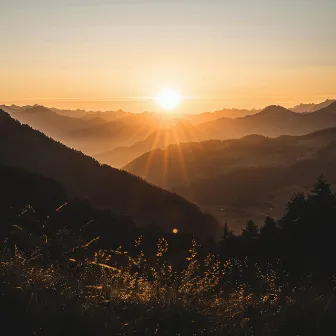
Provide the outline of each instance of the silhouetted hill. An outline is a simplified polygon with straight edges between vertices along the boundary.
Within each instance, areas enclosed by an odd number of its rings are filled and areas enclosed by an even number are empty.
[[[0,165],[0,200],[0,218],[1,222],[0,237],[9,239],[21,229],[23,236],[35,233],[39,236],[45,234],[50,238],[65,230],[69,230],[76,236],[76,240],[90,241],[98,236],[100,240],[95,243],[95,248],[114,248],[130,239],[135,239],[145,231],[136,227],[135,223],[130,216],[118,215],[106,209],[94,209],[86,199],[69,199],[66,195],[65,191],[61,184],[49,178],[14,167]],[[21,248],[27,247],[26,243],[23,238]]]
[[[9,106],[5,105],[0,105],[0,109],[1,109],[10,114],[11,114],[20,110],[24,108],[13,104]]]
[[[282,117],[287,115],[289,117],[293,117],[294,113],[287,109],[281,106],[277,105],[270,105],[265,108],[258,113],[254,115],[254,117],[263,118],[268,118],[270,119],[275,118]]]
[[[138,125],[131,122],[124,122],[119,120],[115,120],[96,125],[95,125],[76,130],[70,134],[66,142],[70,142],[75,148],[87,148],[87,150],[85,151],[98,153],[102,151],[102,149],[108,148],[113,148],[124,145],[130,145],[146,137],[150,131],[150,127],[143,127],[139,129]]]
[[[162,130],[176,124],[176,120],[172,120],[160,114],[146,112],[140,113],[136,113],[125,112],[121,110],[115,111],[99,112],[86,112],[82,110],[62,110],[54,108],[48,108],[39,105],[18,107],[14,105],[10,106],[3,105],[4,110],[21,122],[26,124],[67,145],[92,155],[106,151],[110,151],[121,146],[131,146],[137,142],[144,140],[150,133]],[[125,165],[128,161],[122,161],[119,166]],[[131,159],[143,153],[141,152]]]
[[[206,122],[215,120],[221,118],[236,118],[243,117],[248,115],[252,115],[261,111],[260,109],[238,109],[234,108],[228,109],[229,108],[225,108],[223,109],[211,112],[206,112],[198,114],[192,114],[184,115],[184,118],[188,120],[190,122],[194,124],[198,124]]]
[[[184,184],[185,174],[191,179],[198,178],[208,178],[220,174],[232,171],[241,167],[279,166],[309,158],[320,148],[328,144],[336,139],[335,127],[331,129],[321,131],[301,137],[285,136],[277,138],[269,138],[258,135],[250,135],[240,139],[226,140],[213,140],[197,143],[184,143],[177,145],[170,145],[164,150],[155,150],[142,156],[125,166],[125,169],[135,174],[143,177],[155,184],[163,186],[165,181],[167,187]],[[180,160],[181,155],[183,158],[183,166]],[[166,176],[163,175],[163,171],[166,171]],[[149,159],[151,164],[147,166]]]
[[[61,109],[55,108],[51,108],[49,109],[56,113],[60,115],[66,116],[74,118],[82,118],[86,116],[89,113],[84,110],[80,109],[73,110]]]
[[[336,142],[336,127],[301,136],[283,136],[276,138],[270,138],[258,135],[251,135],[240,139],[226,140],[215,140],[196,143],[187,143],[169,146],[164,150],[159,149],[143,155],[126,165],[125,169],[157,185],[173,190],[183,196],[200,204],[215,205],[221,208],[225,206],[235,207],[245,210],[250,207],[256,207],[256,212],[267,213],[271,207],[273,212],[281,212],[292,191],[297,190],[305,190],[319,174],[324,173],[332,183],[336,183],[336,157],[332,149]]]
[[[188,202],[181,197],[151,185],[140,179],[126,172],[106,166],[102,166],[95,160],[77,151],[71,149],[49,138],[26,125],[22,125],[13,119],[7,113],[0,111],[0,163],[17,167],[49,177],[61,183],[64,187],[68,197],[87,197],[93,206],[107,208],[117,213],[130,215],[139,223],[149,223],[158,225],[168,230],[176,227],[184,231],[189,231],[208,233],[214,232],[217,227],[215,220],[210,216],[202,214],[197,206]]]
[[[67,201],[65,192],[62,185],[51,179],[41,175],[35,174],[19,168],[6,166],[0,163],[0,183],[1,187],[0,192],[1,203],[0,201],[1,216],[4,217],[4,212],[8,212],[9,208],[14,213],[19,214],[26,206],[30,206],[37,212],[42,213],[46,216],[50,214]]]
[[[154,149],[160,148],[164,148],[169,145],[178,143],[183,142],[195,141],[195,136],[192,131],[193,127],[190,125],[183,123],[178,123],[170,128],[169,128],[156,131],[152,133],[142,141],[137,142],[133,145],[129,147],[119,147],[113,150],[102,153],[94,156],[99,161],[108,164],[115,167],[121,167],[125,165],[139,156]]]
[[[120,167],[147,152],[154,149],[164,148],[169,144],[173,144],[183,142],[196,141],[212,139],[220,139],[239,138],[251,134],[259,134],[267,136],[292,135],[297,135],[306,134],[321,129],[332,126],[336,126],[336,120],[335,105],[332,104],[314,113],[302,115],[291,111],[280,106],[272,105],[257,113],[240,118],[223,118],[217,119],[211,122],[195,125],[184,123],[182,128],[178,122],[170,129],[152,134],[144,140],[129,147],[124,147],[105,152],[96,156],[98,160],[107,164]]]
[[[313,132],[325,128],[336,126],[336,103],[334,102],[326,107],[315,112],[307,114],[295,113],[280,106],[270,106],[258,113],[241,118],[231,119],[223,118],[210,122],[198,125],[199,140],[214,139],[220,139],[239,138],[249,134],[258,134],[273,137],[284,135],[301,135]]]
[[[34,128],[39,130],[57,140],[61,140],[67,137],[69,133],[75,130],[83,128],[89,126],[92,122],[66,116],[60,115],[45,107],[36,105],[32,107],[28,107],[11,113],[11,116],[16,119],[23,123],[27,124]]]
[[[325,101],[320,103],[314,104],[315,103],[305,104],[300,103],[302,104],[297,105],[290,109],[291,111],[299,113],[307,113],[314,112],[318,110],[328,106],[336,100],[332,99],[328,99]]]
[[[18,120],[40,130],[49,136],[71,147],[75,148],[95,157],[102,162],[114,166],[121,167],[146,152],[157,148],[163,148],[167,145],[181,142],[202,141],[213,139],[230,139],[239,138],[251,134],[259,134],[272,137],[283,135],[303,135],[317,130],[336,125],[335,103],[331,103],[322,109],[312,113],[295,113],[280,106],[272,105],[259,112],[251,109],[250,114],[243,117],[229,118],[219,118],[223,115],[227,115],[226,110],[196,115],[185,115],[169,118],[161,114],[145,112],[136,114],[122,111],[94,112],[86,112],[83,117],[76,118],[65,116],[73,112],[65,110],[49,109],[39,105],[22,107],[13,106],[5,108]],[[73,113],[80,116],[84,111],[78,110]],[[238,109],[243,114],[248,111]],[[232,109],[232,113],[237,110]]]
[[[164,137],[158,135],[158,132],[154,132],[144,139],[143,141],[137,142],[133,145],[129,147],[124,146],[116,148],[110,151],[104,152],[94,156],[100,162],[110,165],[114,167],[122,167],[127,163],[131,161],[142,154],[151,150],[155,148],[160,148],[165,146],[164,141]],[[169,143],[165,144],[168,145]]]
[[[86,113],[84,118],[66,116],[71,112],[66,110],[49,109],[42,106],[26,107],[16,111],[12,111],[11,115],[21,122],[26,124],[67,145],[90,154],[100,152],[104,148],[113,148],[125,144],[131,144],[146,136],[141,132],[138,136],[134,123],[125,123],[118,120],[108,121],[109,118],[104,117],[104,113]],[[111,116],[114,112],[105,114]],[[64,115],[57,114],[62,112]]]

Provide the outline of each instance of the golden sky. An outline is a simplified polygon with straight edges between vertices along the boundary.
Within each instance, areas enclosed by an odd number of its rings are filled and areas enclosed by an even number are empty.
[[[0,41],[1,45],[0,62],[0,103],[13,104],[40,104],[64,108],[82,108],[94,110],[122,109],[135,112],[160,109],[151,98],[167,88],[175,89],[185,98],[180,107],[180,111],[193,113],[230,107],[245,108],[260,108],[270,104],[278,104],[289,107],[301,102],[316,102],[336,97],[336,24],[334,18],[336,11],[336,0],[297,0],[293,1],[257,0],[146,0],[0,0],[2,17],[0,21]]]

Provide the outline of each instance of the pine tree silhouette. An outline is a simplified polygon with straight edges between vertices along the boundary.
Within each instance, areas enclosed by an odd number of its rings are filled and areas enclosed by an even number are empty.
[[[233,236],[233,234],[232,230],[230,230],[228,225],[226,222],[224,225],[223,231],[222,242],[224,242],[225,243],[229,238]]]
[[[301,229],[307,209],[307,201],[305,195],[302,193],[295,193],[287,205],[286,210],[284,215],[279,222],[280,227],[286,232],[288,231],[290,235],[291,234],[296,231]]]
[[[261,239],[273,239],[277,234],[277,225],[275,221],[272,217],[267,216],[265,220],[264,224],[260,229],[260,235]]]
[[[317,180],[308,196],[307,205],[307,233],[305,239],[310,245],[310,251],[319,259],[319,263],[322,267],[322,264],[329,269],[333,267],[334,262],[329,263],[328,260],[334,259],[336,255],[334,247],[334,238],[336,234],[336,197],[332,191],[331,186],[324,177],[322,174]]]
[[[246,239],[257,239],[259,236],[259,231],[258,227],[254,222],[253,220],[249,220],[246,225],[246,226],[242,231],[242,237]]]
[[[323,175],[320,175],[317,180],[312,189],[308,198],[309,203],[314,205],[316,206],[317,205],[325,207],[331,206],[334,204],[335,200],[335,196],[332,191],[331,186],[324,177]]]

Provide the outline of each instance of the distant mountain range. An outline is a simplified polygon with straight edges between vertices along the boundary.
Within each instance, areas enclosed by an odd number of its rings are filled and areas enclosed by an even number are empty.
[[[318,150],[328,145],[336,140],[336,128],[330,128],[306,135],[302,136],[281,136],[277,138],[271,138],[259,135],[250,135],[239,139],[225,140],[212,140],[201,142],[194,142],[171,145],[163,149],[154,150],[143,155],[126,165],[124,169],[132,173],[142,177],[154,184],[169,188],[175,187],[188,184],[188,180],[206,179],[216,176],[226,174],[245,167],[254,168],[269,166],[285,166],[315,157]],[[183,161],[179,160],[182,156]]]
[[[261,109],[238,109],[234,108],[230,109],[225,108],[223,109],[211,112],[206,112],[198,114],[190,114],[184,115],[184,118],[190,122],[194,124],[199,124],[210,121],[225,117],[226,118],[234,118],[243,117],[247,115],[251,115],[257,113],[261,111]]]
[[[60,115],[53,111],[49,109],[42,106],[32,106],[34,107],[29,107],[23,110],[19,110],[11,112],[11,116],[18,120],[22,123],[28,124],[32,127],[36,129],[41,130],[53,138],[61,140],[65,137],[67,137],[68,133],[72,132],[75,130],[87,127],[93,124],[99,124],[105,121],[97,119],[87,121],[83,119]]]
[[[266,136],[275,137],[282,135],[301,135],[305,134],[336,125],[336,103],[332,103],[326,107],[313,113],[295,113],[280,106],[270,106],[255,114],[233,119],[229,118],[221,118],[195,125],[190,123],[178,123],[174,126],[166,130],[154,132],[145,139],[129,147],[120,147],[113,150],[101,153],[96,156],[97,160],[113,166],[121,167],[136,158],[149,151],[159,148],[163,149],[169,144],[185,142],[204,141],[211,139],[226,139],[239,138],[251,134],[258,134]]]
[[[231,119],[227,118],[222,118],[209,122],[198,125],[197,131],[199,140],[216,139],[222,139],[239,138],[251,134],[258,134],[272,137],[276,137],[282,135],[301,135],[305,134],[329,127],[336,126],[336,101],[317,111],[310,113],[296,113],[282,107],[273,105],[266,108],[258,113],[240,118]]]
[[[130,120],[122,120],[118,119],[114,121],[107,121],[97,122],[96,117],[95,119],[85,120],[90,125],[79,129],[75,129],[64,138],[62,142],[70,146],[92,155],[102,152],[103,149],[113,149],[120,146],[127,146],[143,139],[148,135],[152,129],[150,125],[144,124],[139,126],[138,124],[134,123]]]
[[[93,119],[98,117],[110,121],[130,116],[147,117],[147,119],[155,119],[155,113],[148,112],[136,113],[126,112],[122,110],[112,111],[88,111],[80,109],[73,110],[50,107],[48,109],[60,115],[75,118]],[[263,109],[248,109],[224,108],[223,109],[210,112],[205,112],[197,114],[186,114],[182,115],[182,119],[187,120],[193,123],[201,123],[225,117],[228,118],[236,118],[259,113]],[[314,112],[329,105],[335,101],[335,99],[328,99],[320,103],[302,103],[288,109],[294,112],[301,113]],[[12,104],[14,105],[0,105],[0,108],[10,114],[13,112],[22,111],[34,107],[41,107],[41,105],[32,105],[20,106]]]
[[[100,162],[124,169],[152,183],[178,193],[218,216],[218,211],[222,211],[226,218],[238,217],[238,212],[254,209],[254,213],[274,215],[283,211],[283,206],[292,190],[303,190],[312,184],[318,174],[324,172],[332,183],[336,183],[333,171],[335,159],[332,148],[336,143],[334,137],[335,129],[323,130],[336,126],[336,102],[331,99],[319,104],[301,104],[291,110],[273,105],[261,110],[225,110],[197,115],[180,116],[170,120],[156,114],[147,112],[136,114],[122,111],[92,112],[49,109],[42,106],[5,106],[12,117],[73,148],[95,156]],[[5,112],[1,112],[0,163],[19,167],[53,179],[63,186],[70,197],[88,196],[94,206],[110,208],[114,212],[131,215],[139,223],[155,223],[169,230],[174,225],[183,227],[187,231],[195,230],[200,233],[208,224],[215,232],[216,224],[212,218],[202,214],[196,206],[179,197],[152,186],[125,172],[103,165],[80,153],[55,142],[38,132],[11,119]],[[223,117],[229,113],[245,115],[233,118]],[[226,211],[230,207],[237,210],[234,214]]]
[[[194,232],[198,234],[213,233],[217,231],[217,223],[212,217],[202,213],[197,206],[185,200],[181,197],[159,188],[153,186],[142,180],[128,173],[105,165],[101,165],[93,159],[79,152],[69,148],[51,139],[26,125],[22,125],[17,121],[13,119],[4,111],[0,111],[0,164],[19,168],[53,179],[62,185],[68,197],[87,197],[94,207],[107,208],[118,214],[126,214],[132,216],[138,224],[150,224],[157,225],[167,230],[177,227],[182,231]]]
[[[316,104],[312,103],[308,104],[301,104],[297,105],[290,109],[291,111],[301,113],[307,113],[314,112],[318,110],[328,106],[332,103],[336,101],[336,100],[332,99],[333,100],[328,99],[327,100],[321,103]]]
[[[134,116],[123,112],[115,112],[118,116],[111,117],[114,112],[104,114],[104,119],[102,113],[88,113],[81,117],[70,117],[68,111],[53,109],[49,109],[42,106],[34,105],[36,106],[22,108],[16,107],[6,107],[6,111],[14,118],[21,122],[41,131],[52,138],[89,154],[93,154],[102,151],[102,148],[112,148],[123,145],[129,145],[144,138],[149,132],[150,126],[144,127],[139,131],[137,131],[138,124],[129,118],[123,122],[123,118]],[[73,112],[77,113],[81,113],[81,110]]]
[[[262,111],[262,109],[241,109],[233,108],[229,109],[224,107],[223,109],[212,112],[206,112],[194,115],[185,115],[186,119],[195,124],[198,124],[222,118],[229,118],[231,119],[244,117],[249,115],[253,115],[257,113]],[[289,108],[290,111],[300,113],[307,113],[314,112],[325,107],[326,107],[335,101],[334,99],[327,99],[326,101],[319,103],[300,104],[293,107],[294,108]]]
[[[148,135],[144,140],[137,142],[131,146],[127,147],[118,147],[113,150],[102,153],[94,156],[99,161],[108,164],[112,166],[121,167],[146,152],[159,148],[164,148],[171,144],[176,144],[182,142],[186,142],[195,141],[195,129],[193,125],[187,124],[181,122],[169,128],[155,131]]]
[[[185,142],[202,141],[213,139],[222,139],[239,138],[251,134],[257,134],[274,137],[282,135],[301,135],[332,126],[336,126],[334,108],[330,108],[335,104],[332,99],[319,104],[300,104],[290,110],[279,106],[270,106],[262,110],[251,110],[225,109],[218,111],[193,115],[183,115],[170,119],[158,114],[146,112],[135,114],[123,111],[95,112],[86,112],[82,110],[59,110],[54,108],[50,109],[38,105],[22,107],[16,106],[4,106],[4,109],[20,122],[25,123],[53,138],[94,157],[101,162],[116,167],[121,167],[145,153],[157,148],[163,148],[170,144]]]

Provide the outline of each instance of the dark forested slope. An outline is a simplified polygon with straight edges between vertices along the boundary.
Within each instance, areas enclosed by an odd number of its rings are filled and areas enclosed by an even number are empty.
[[[87,197],[93,206],[106,207],[117,213],[132,215],[138,223],[149,224],[155,224],[169,230],[176,227],[183,231],[213,234],[217,228],[216,221],[211,217],[202,213],[197,206],[185,200],[181,197],[151,185],[144,181],[124,171],[101,165],[93,159],[77,151],[71,149],[49,138],[26,125],[22,125],[13,119],[5,111],[0,111],[0,163],[17,167],[49,177],[61,183],[64,187],[67,195],[71,197]]]

